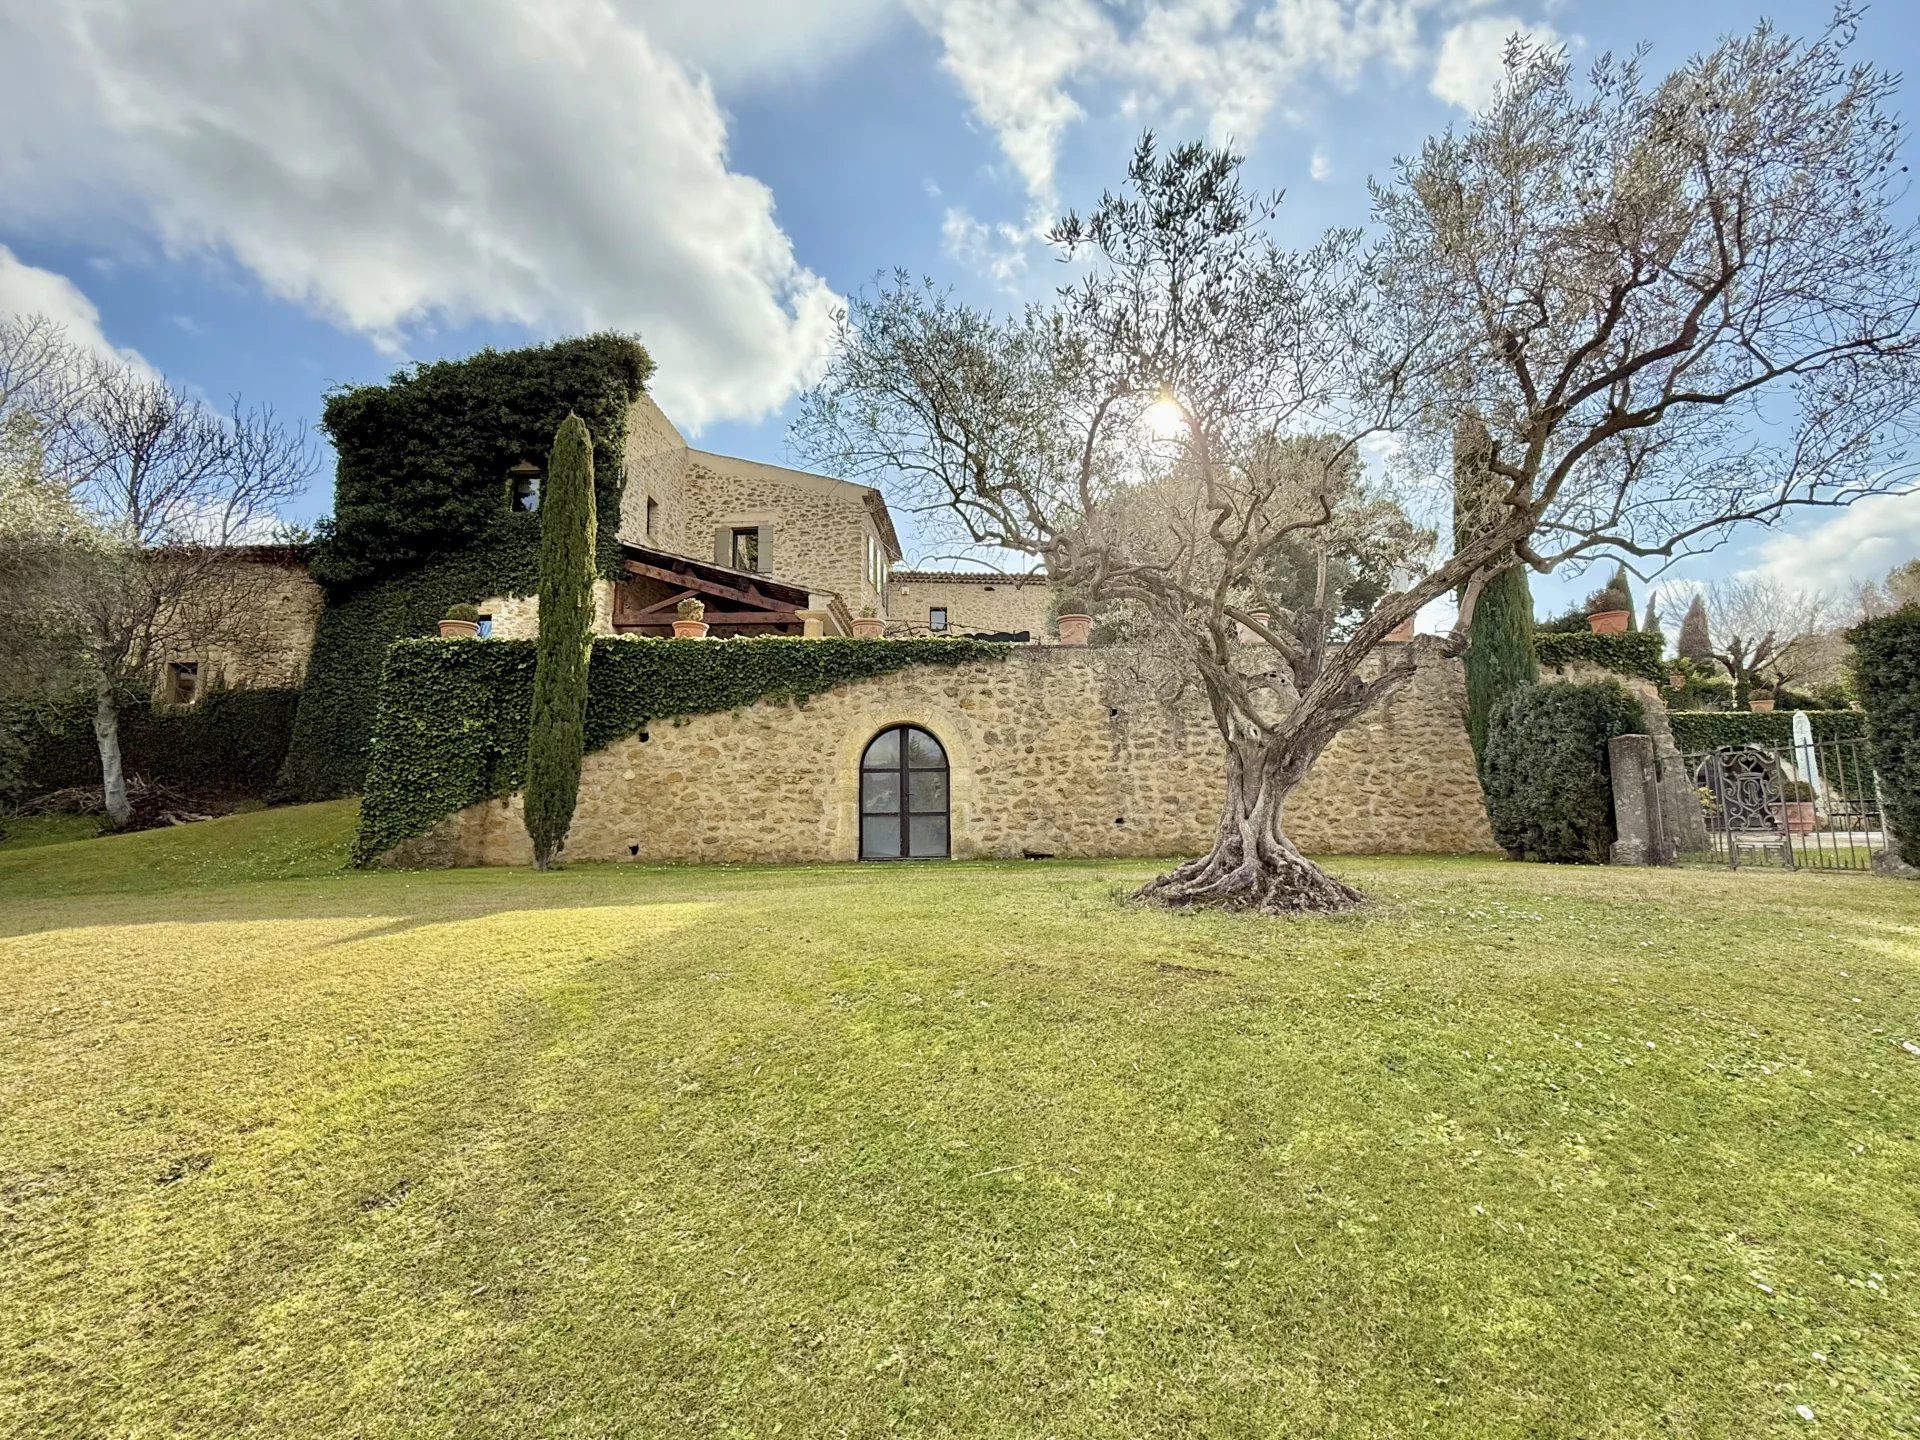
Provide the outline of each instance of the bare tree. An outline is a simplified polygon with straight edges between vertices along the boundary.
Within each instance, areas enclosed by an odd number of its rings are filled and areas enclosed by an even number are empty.
[[[281,425],[270,409],[235,406],[225,415],[163,379],[111,359],[72,351],[15,391],[11,406],[39,435],[32,466],[17,466],[12,491],[22,505],[0,539],[15,578],[4,590],[10,645],[38,662],[24,669],[43,688],[79,676],[93,693],[106,810],[117,824],[130,817],[119,742],[118,706],[127,694],[149,691],[165,656],[247,644],[258,634],[258,584],[233,547],[270,538],[278,507],[301,492],[313,472],[314,458],[305,438]]]
[[[1823,669],[1822,642],[1834,629],[1840,613],[1834,598],[1826,593],[1802,591],[1768,579],[1733,577],[1714,581],[1669,609],[1672,617],[1682,617],[1695,603],[1702,605],[1711,638],[1710,653],[1734,682],[1735,707],[1745,709],[1751,691],[1774,689]]]
[[[1335,733],[1409,679],[1428,653],[1459,653],[1482,584],[1516,559],[1539,570],[1628,555],[1647,573],[1723,540],[1730,527],[1896,487],[1920,396],[1920,280],[1915,231],[1896,225],[1898,124],[1882,110],[1895,81],[1847,59],[1852,25],[1844,13],[1827,33],[1802,43],[1760,26],[1647,86],[1637,60],[1601,59],[1582,87],[1560,53],[1514,44],[1500,97],[1472,123],[1432,140],[1375,189],[1375,237],[1336,232],[1308,251],[1284,252],[1261,234],[1276,202],[1243,193],[1234,156],[1189,145],[1160,158],[1148,137],[1134,158],[1125,192],[1056,227],[1055,240],[1093,263],[1053,304],[1001,320],[902,279],[853,305],[825,382],[807,399],[795,434],[810,456],[884,483],[911,509],[950,516],[974,541],[1036,557],[1059,581],[1151,611],[1202,684],[1227,746],[1226,803],[1212,852],[1143,887],[1143,899],[1284,911],[1343,909],[1357,896],[1298,853],[1282,829],[1285,800]],[[1491,496],[1448,554],[1423,558],[1336,644],[1327,594],[1281,606],[1262,587],[1259,562],[1282,541],[1330,552],[1343,517],[1330,480],[1347,447],[1390,427],[1444,514],[1454,427],[1471,415],[1485,421]],[[1427,602],[1458,592],[1460,619],[1440,647],[1381,646]],[[1197,496],[1156,539],[1115,518],[1142,485]],[[1279,441],[1308,431],[1344,436],[1311,466]],[[1169,454],[1153,442],[1166,416],[1179,418]],[[1236,649],[1236,626],[1260,643]]]

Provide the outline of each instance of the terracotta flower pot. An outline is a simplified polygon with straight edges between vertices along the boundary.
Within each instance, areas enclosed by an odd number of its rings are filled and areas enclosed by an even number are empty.
[[[1382,640],[1387,643],[1411,643],[1416,639],[1415,619],[1410,617],[1390,629]]]
[[[856,638],[877,639],[884,636],[886,622],[876,617],[861,617],[852,620],[853,633]]]
[[[1069,613],[1058,616],[1059,641],[1064,646],[1085,646],[1089,644],[1093,620],[1090,615]]]
[[[708,623],[701,620],[685,620],[677,619],[672,622],[674,638],[698,639],[707,637],[709,629]]]
[[[1631,612],[1623,610],[1593,612],[1588,616],[1591,633],[1600,634],[1626,633],[1631,619]]]
[[[1817,823],[1815,802],[1809,801],[1783,801],[1776,806],[1776,818],[1787,833],[1796,835],[1812,833],[1816,829]]]
[[[1775,697],[1771,695],[1750,694],[1748,702],[1750,711],[1754,713],[1765,713],[1772,712],[1775,707]]]
[[[463,620],[443,619],[438,622],[439,634],[441,638],[458,639],[472,639],[478,636],[478,626],[476,622]]]

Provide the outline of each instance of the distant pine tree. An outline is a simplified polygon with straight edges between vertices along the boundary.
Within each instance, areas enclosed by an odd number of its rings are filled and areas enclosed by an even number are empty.
[[[1640,624],[1640,629],[1648,633],[1659,634],[1663,633],[1662,625],[1657,613],[1655,597],[1650,594],[1645,608],[1643,619]]]
[[[540,500],[540,545],[538,569],[539,622],[526,773],[524,824],[533,844],[536,869],[547,870],[564,843],[576,805],[582,756],[592,633],[596,522],[592,444],[587,426],[577,415],[569,414],[556,434]]]
[[[1696,594],[1682,620],[1676,647],[1677,653],[1680,657],[1704,667],[1711,667],[1714,663],[1704,597]]]
[[[1512,691],[1537,683],[1539,674],[1534,645],[1534,625],[1530,585],[1525,566],[1517,562],[1484,584],[1474,609],[1465,659],[1468,733],[1477,761],[1484,751],[1490,716],[1496,704]],[[1472,418],[1463,421],[1455,434],[1455,545],[1470,537],[1504,486],[1485,467],[1491,440],[1483,423]]]

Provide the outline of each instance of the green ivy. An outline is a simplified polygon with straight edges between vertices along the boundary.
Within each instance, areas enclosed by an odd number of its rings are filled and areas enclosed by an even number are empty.
[[[1874,759],[1886,805],[1888,828],[1892,831],[1901,859],[1920,866],[1920,605],[1911,605],[1892,614],[1864,621],[1847,634],[1853,648],[1855,685],[1864,706]]]
[[[272,791],[289,743],[300,692],[294,689],[213,690],[193,707],[155,706],[142,696],[124,697],[118,708],[124,770],[195,797],[229,799],[265,797]],[[0,715],[0,737],[16,748],[11,762],[0,766],[8,775],[0,800],[15,801],[55,790],[101,784],[100,758],[93,729],[94,699],[84,695],[40,715],[20,706]]]
[[[1544,669],[1562,668],[1579,661],[1619,674],[1646,679],[1658,684],[1666,679],[1661,654],[1663,638],[1658,632],[1637,631],[1609,634],[1596,634],[1589,631],[1566,632],[1541,630],[1534,635],[1538,663]]]
[[[517,790],[523,784],[535,662],[533,641],[402,641],[387,652],[354,857],[364,865],[463,807]],[[774,637],[722,642],[621,637],[596,640],[590,665],[585,747],[589,754],[664,718],[732,710],[769,698],[796,699],[914,665],[954,665],[1005,658],[1005,646],[963,638],[892,640]]]
[[[286,793],[306,801],[356,792],[364,781],[378,682],[387,647],[398,639],[429,636],[449,606],[500,594],[532,594],[536,587],[537,515],[510,510],[505,471],[519,458],[545,455],[568,412],[578,413],[594,436],[598,572],[610,576],[617,562],[627,412],[651,373],[653,363],[635,340],[603,334],[510,352],[484,351],[467,359],[417,366],[384,384],[353,387],[329,396],[322,424],[338,452],[334,514],[316,546],[312,571],[329,595],[318,625],[304,694],[282,782]]]
[[[1792,713],[1684,711],[1669,714],[1669,722],[1678,749],[1684,753],[1702,752],[1724,746],[1756,744],[1782,748],[1792,745]],[[1806,711],[1815,741],[1835,741],[1862,738],[1866,733],[1866,717],[1858,711]]]

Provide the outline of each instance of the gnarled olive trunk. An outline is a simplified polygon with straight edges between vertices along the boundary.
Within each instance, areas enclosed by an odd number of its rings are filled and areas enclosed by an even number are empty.
[[[1228,742],[1226,800],[1212,850],[1136,890],[1134,899],[1165,907],[1211,907],[1278,914],[1337,913],[1358,907],[1364,897],[1304,856],[1287,837],[1283,829],[1284,804],[1326,742],[1324,738],[1296,735],[1259,742]]]
[[[126,788],[118,729],[117,709],[111,689],[103,686],[98,691],[94,726],[101,763],[104,807],[115,827],[124,827],[132,816]]]

